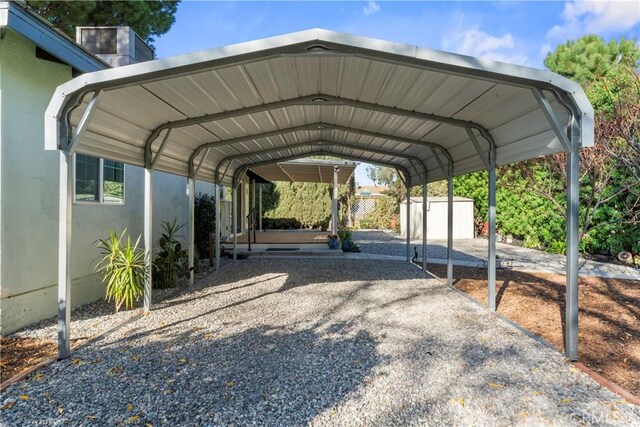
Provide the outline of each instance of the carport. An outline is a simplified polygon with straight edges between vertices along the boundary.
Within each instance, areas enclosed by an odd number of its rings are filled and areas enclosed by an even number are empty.
[[[486,169],[489,173],[489,217],[488,278],[489,310],[495,310],[495,206],[496,166],[560,152],[567,152],[567,277],[565,347],[568,358],[578,358],[578,172],[579,148],[593,146],[593,110],[579,85],[551,72],[328,31],[316,29],[86,74],[58,87],[45,114],[45,148],[60,152],[59,259],[59,304],[58,341],[60,358],[69,357],[72,187],[72,155],[77,152],[145,167],[144,237],[146,249],[152,247],[151,177],[154,169],[188,178],[192,221],[195,179],[232,187],[232,201],[236,204],[237,188],[248,169],[272,163],[320,155],[395,167],[407,188],[422,184],[426,198],[428,182],[448,180],[448,283],[453,283],[452,220],[453,176]],[[146,283],[144,309],[151,309],[151,283]],[[216,232],[216,260],[219,267],[220,233]],[[190,232],[189,260],[193,264],[193,232]],[[423,233],[423,254],[427,235]]]

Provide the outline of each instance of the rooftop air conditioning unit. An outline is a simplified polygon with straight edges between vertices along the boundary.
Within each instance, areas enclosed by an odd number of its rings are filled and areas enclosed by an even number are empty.
[[[115,67],[151,60],[154,58],[154,50],[149,46],[129,27],[124,26],[122,27],[76,27],[76,42],[99,58]]]

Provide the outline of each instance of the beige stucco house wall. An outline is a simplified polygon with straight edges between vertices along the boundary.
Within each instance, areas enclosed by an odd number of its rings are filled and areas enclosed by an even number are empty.
[[[3,28],[0,43],[0,330],[4,336],[22,327],[57,314],[58,153],[44,150],[43,123],[45,109],[56,87],[72,78],[72,66],[36,57],[36,44],[9,28]],[[121,205],[77,204],[73,205],[72,288],[71,302],[74,307],[102,297],[105,290],[92,270],[99,251],[94,247],[96,239],[106,235],[110,228],[121,230],[126,228],[134,239],[142,233],[143,217],[143,168],[125,165],[125,203]],[[155,172],[153,178],[154,206],[153,225],[156,236],[161,230],[161,222],[176,219],[181,223],[188,223],[188,200],[186,178]],[[195,191],[213,193],[213,185],[197,182]]]

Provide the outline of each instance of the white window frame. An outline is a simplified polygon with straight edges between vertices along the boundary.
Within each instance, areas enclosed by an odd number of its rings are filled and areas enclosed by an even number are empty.
[[[127,165],[122,162],[118,162],[123,164],[123,201],[117,203],[104,201],[104,173],[103,169],[104,165],[104,158],[98,158],[98,200],[93,201],[81,200],[76,200],[76,153],[74,153],[73,158],[73,203],[80,205],[93,205],[112,206],[117,207],[126,205],[126,197],[127,193],[126,188]]]

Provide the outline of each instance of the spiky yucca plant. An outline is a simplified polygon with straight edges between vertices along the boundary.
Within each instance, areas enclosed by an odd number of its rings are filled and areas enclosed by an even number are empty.
[[[133,245],[129,235],[124,243],[126,228],[120,235],[112,228],[107,239],[99,239],[96,246],[101,249],[102,256],[96,267],[96,271],[100,274],[102,282],[106,285],[106,300],[114,302],[117,313],[124,303],[126,309],[132,308],[135,302],[142,296],[145,283],[148,279],[144,250],[138,247],[140,236]]]

